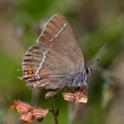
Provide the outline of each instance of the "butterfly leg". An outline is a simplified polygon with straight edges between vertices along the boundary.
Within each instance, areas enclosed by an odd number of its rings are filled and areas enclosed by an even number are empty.
[[[53,90],[47,91],[46,95],[45,93],[45,98],[48,98],[53,96],[58,92],[59,92],[60,89],[55,89],[57,90]]]
[[[48,98],[55,95],[57,93],[63,88],[65,84],[60,82],[61,83],[54,83],[47,86],[46,89],[48,90],[46,94],[45,95],[46,98]]]

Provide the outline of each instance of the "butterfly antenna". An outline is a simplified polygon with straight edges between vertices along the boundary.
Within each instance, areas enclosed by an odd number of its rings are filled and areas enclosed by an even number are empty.
[[[95,68],[99,62],[101,58],[105,53],[107,44],[107,42],[103,44],[105,45],[101,46],[103,47],[101,48],[100,49],[93,58],[89,61],[88,66],[89,67],[92,69],[96,69]]]

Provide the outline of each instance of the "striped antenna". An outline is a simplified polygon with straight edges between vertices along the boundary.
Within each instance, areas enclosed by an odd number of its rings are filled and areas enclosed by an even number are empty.
[[[104,44],[96,54],[93,58],[89,61],[88,66],[89,67],[94,70],[97,65],[99,62],[101,58],[105,53],[107,44],[107,42],[104,43]]]

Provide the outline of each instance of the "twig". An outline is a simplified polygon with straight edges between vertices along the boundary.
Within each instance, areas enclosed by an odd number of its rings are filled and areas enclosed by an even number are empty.
[[[51,111],[53,115],[55,124],[59,124],[58,121],[58,110],[55,105],[54,98],[52,97],[48,100],[50,100]]]

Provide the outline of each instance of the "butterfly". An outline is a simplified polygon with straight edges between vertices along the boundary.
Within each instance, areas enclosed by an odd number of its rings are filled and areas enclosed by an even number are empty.
[[[20,115],[20,120],[26,122],[32,122],[34,120],[38,120],[39,121],[43,120],[43,119],[48,113],[48,109],[45,109],[33,107],[29,104],[21,101],[19,100],[15,101],[14,101],[12,105],[10,107],[17,110],[17,111]]]
[[[92,72],[92,68],[86,66],[85,62],[84,57],[78,44],[73,33],[72,29],[70,25],[63,15],[57,14],[56,14],[49,19],[45,27],[38,38],[35,45],[29,48],[26,52],[23,59],[22,64],[22,69],[24,73],[24,74],[21,79],[25,80],[27,85],[31,87],[44,87],[48,92],[46,93],[46,97],[48,97],[52,96],[58,92],[60,90],[65,87],[70,87],[82,89],[83,88],[86,92],[87,90],[87,81]]]

